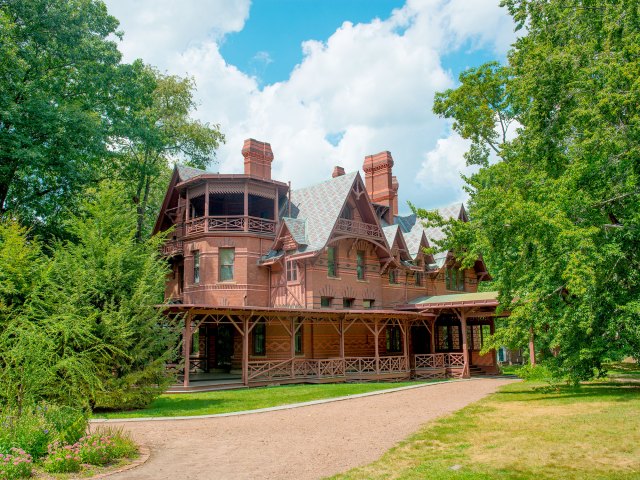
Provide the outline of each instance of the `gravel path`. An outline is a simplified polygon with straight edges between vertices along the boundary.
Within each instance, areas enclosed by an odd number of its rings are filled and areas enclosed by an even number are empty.
[[[134,438],[151,449],[151,458],[143,465],[133,470],[108,477],[113,480],[120,479],[154,480],[171,479],[189,480],[194,479],[293,479],[300,480],[321,478],[372,462],[398,442],[417,430],[422,424],[459,409],[493,392],[500,386],[513,381],[508,379],[489,378],[463,382],[445,383],[380,395],[277,411],[229,417],[152,422],[114,423],[109,425],[122,425],[133,433]]]

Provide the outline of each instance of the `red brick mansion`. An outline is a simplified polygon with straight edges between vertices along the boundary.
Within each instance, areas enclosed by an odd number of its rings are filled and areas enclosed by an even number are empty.
[[[392,172],[394,161],[389,151],[364,157],[363,175],[335,167],[331,176],[313,186],[291,191],[287,183],[271,179],[272,150],[270,144],[250,139],[243,144],[244,174],[218,174],[181,166],[175,167],[154,231],[172,230],[163,250],[173,270],[166,287],[167,314],[183,322],[183,354],[187,360],[179,390],[226,388],[237,384],[252,385],[441,377],[448,376],[464,377],[496,370],[495,352],[479,355],[484,339],[493,331],[496,300],[495,292],[477,293],[478,282],[490,278],[483,261],[477,261],[473,269],[461,270],[451,253],[426,254],[424,249],[443,236],[441,229],[424,227],[416,215],[398,216],[398,182]],[[463,204],[439,210],[442,217],[468,220]]]

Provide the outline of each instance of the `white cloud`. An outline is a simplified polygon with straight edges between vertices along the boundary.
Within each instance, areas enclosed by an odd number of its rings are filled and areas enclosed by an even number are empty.
[[[390,149],[396,162],[394,170],[400,181],[401,206],[409,199],[422,206],[431,207],[462,199],[461,182],[456,172],[464,167],[464,141],[455,137],[439,138],[449,133],[447,122],[434,116],[431,110],[433,95],[437,91],[453,86],[453,79],[441,64],[441,55],[464,45],[493,50],[502,55],[513,38],[511,21],[498,6],[498,0],[410,0],[388,18],[364,24],[345,23],[324,41],[310,39],[302,44],[303,58],[286,81],[261,87],[259,80],[226,63],[218,48],[224,34],[241,29],[248,14],[248,2],[212,1],[203,6],[201,2],[166,2],[164,11],[150,0],[129,5],[122,0],[108,0],[109,10],[122,20],[125,37],[123,47],[127,60],[141,55],[146,61],[172,73],[193,75],[196,80],[200,105],[196,115],[203,120],[221,124],[228,141],[219,151],[220,164],[213,169],[228,172],[240,172],[243,164],[240,152],[243,140],[249,137],[271,142],[274,152],[273,177],[300,187],[330,176],[333,165],[343,165],[348,171],[360,168],[365,155]]]

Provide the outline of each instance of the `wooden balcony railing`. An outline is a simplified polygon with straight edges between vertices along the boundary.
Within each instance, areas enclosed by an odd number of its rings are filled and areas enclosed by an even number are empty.
[[[339,232],[348,233],[357,236],[381,239],[383,238],[383,233],[377,225],[349,219],[339,218],[336,227],[336,231]]]
[[[248,216],[208,216],[206,217],[199,217],[186,222],[185,227],[185,234],[190,235],[209,232],[225,232],[229,231],[242,232],[246,232],[275,235],[276,223],[274,220]]]
[[[176,255],[181,255],[184,253],[183,248],[183,240],[173,240],[166,242],[161,248],[161,254],[168,257]]]

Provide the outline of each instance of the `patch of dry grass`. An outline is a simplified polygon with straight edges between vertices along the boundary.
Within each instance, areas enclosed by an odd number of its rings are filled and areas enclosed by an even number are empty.
[[[347,472],[335,479],[553,479],[640,479],[640,385],[633,383],[599,382],[576,387],[555,387],[551,389],[541,384],[523,382],[503,387],[500,392],[432,424],[398,445],[373,464]]]

